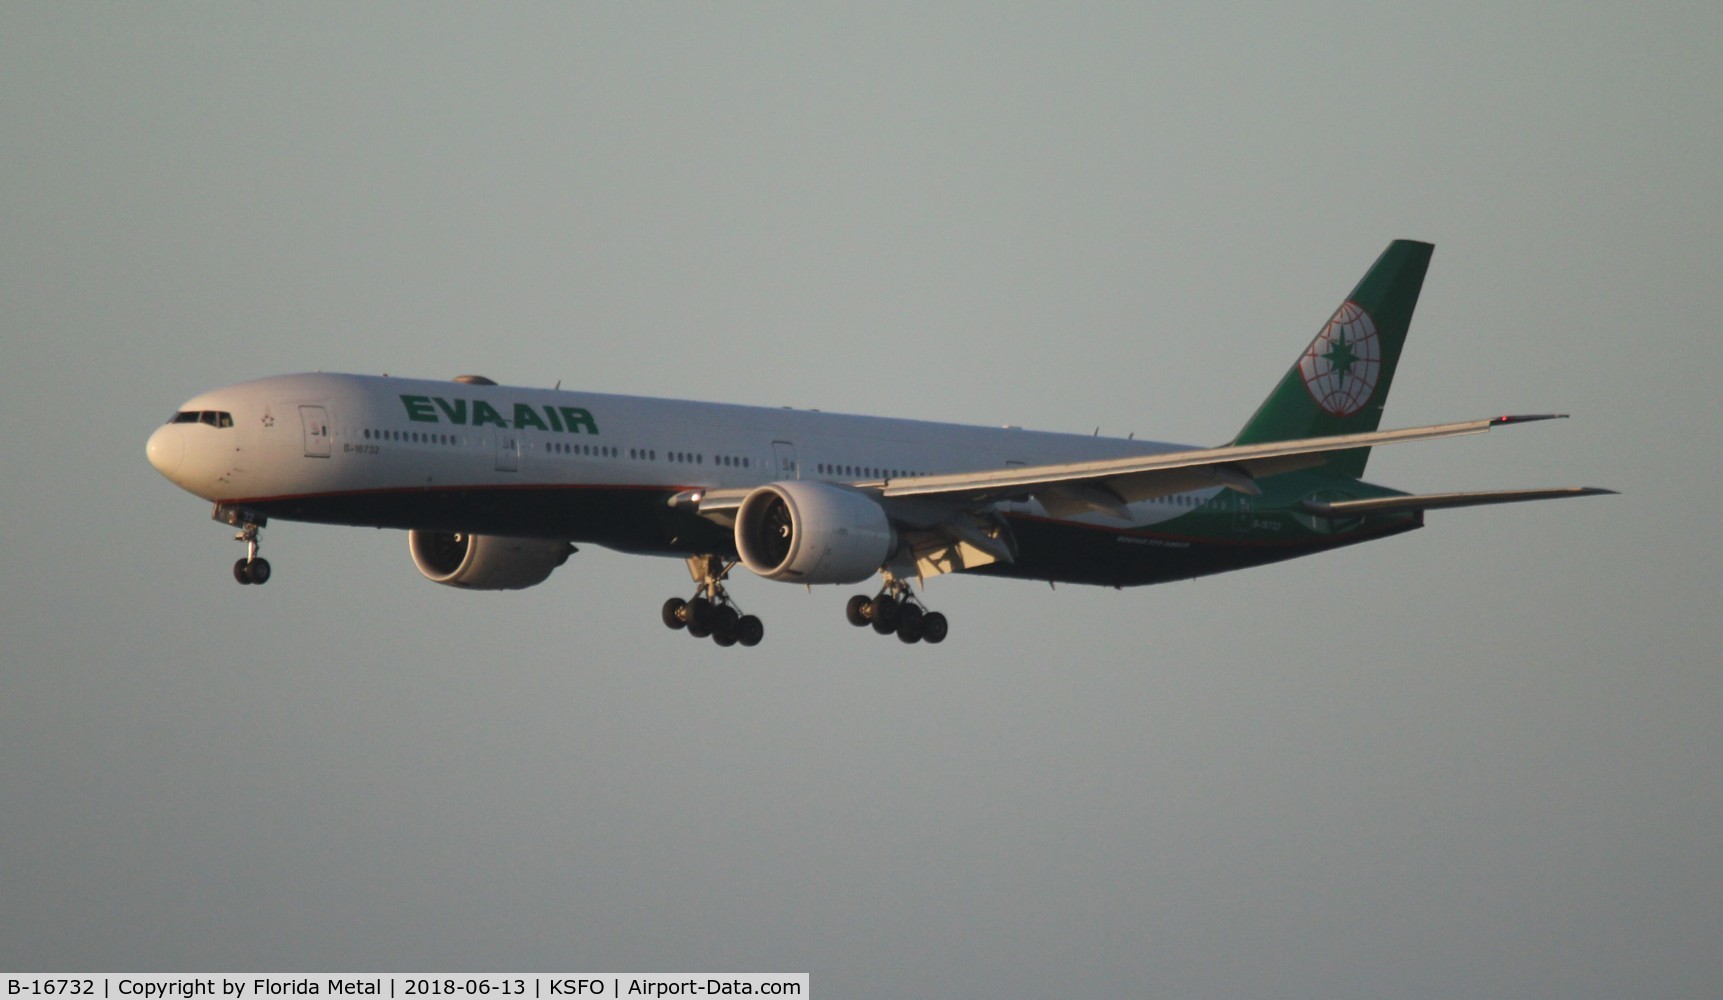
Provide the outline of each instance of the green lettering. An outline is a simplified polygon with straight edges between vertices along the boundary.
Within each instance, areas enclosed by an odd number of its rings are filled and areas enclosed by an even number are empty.
[[[428,397],[413,395],[400,395],[410,420],[422,422],[439,422]]]
[[[558,408],[569,432],[594,434],[598,433],[595,422],[592,416],[587,410],[580,408],[563,406]]]
[[[491,405],[482,400],[474,400],[473,405],[473,426],[481,426],[487,423],[492,423],[499,427],[508,427],[507,423]]]
[[[562,423],[554,407],[548,405],[543,408],[544,412],[550,423],[552,429],[559,432],[564,430]]]
[[[535,411],[527,404],[517,402],[514,406],[514,426],[518,428],[535,427],[540,430],[549,430]]]
[[[434,397],[433,400],[452,424],[464,425],[466,421],[467,404],[465,399],[456,399],[452,405],[440,397]]]

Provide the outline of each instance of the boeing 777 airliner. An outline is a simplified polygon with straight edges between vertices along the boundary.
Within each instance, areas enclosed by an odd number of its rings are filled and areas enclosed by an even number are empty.
[[[850,598],[848,620],[910,643],[945,639],[947,619],[925,607],[911,582],[953,572],[1121,587],[1182,579],[1273,562],[1420,528],[1425,510],[1613,492],[1593,487],[1411,495],[1362,481],[1370,447],[1472,434],[1548,416],[1508,416],[1399,430],[1377,430],[1433,246],[1397,240],[1385,250],[1231,442],[1208,448],[1063,434],[499,385],[478,375],[442,381],[325,373],[278,376],[237,384],[193,397],[148,439],[147,458],[169,480],[215,505],[214,518],[239,529],[248,553],[233,566],[240,584],[267,582],[270,565],[258,555],[259,530],[271,519],[406,529],[415,566],[433,582],[472,589],[517,589],[542,583],[583,541],[627,552],[686,558],[694,594],[666,601],[663,623],[724,645],[759,643],[764,626],[732,600],[725,583],[738,564],[769,580],[800,584],[855,584],[881,575],[879,591]]]

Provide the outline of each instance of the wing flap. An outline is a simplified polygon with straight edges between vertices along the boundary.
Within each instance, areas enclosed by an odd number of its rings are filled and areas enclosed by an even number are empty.
[[[1400,496],[1331,502],[1305,500],[1302,507],[1309,512],[1321,516],[1349,517],[1398,512],[1491,505],[1583,496],[1614,495],[1619,491],[1594,487],[1572,487],[1539,489],[1463,492]]]

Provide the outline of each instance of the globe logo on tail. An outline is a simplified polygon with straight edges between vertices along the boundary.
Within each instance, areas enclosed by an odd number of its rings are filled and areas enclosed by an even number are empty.
[[[1361,410],[1370,400],[1380,372],[1380,343],[1373,320],[1356,302],[1348,301],[1342,304],[1300,359],[1299,368],[1306,387],[1313,399],[1322,410],[1337,417],[1349,416]]]

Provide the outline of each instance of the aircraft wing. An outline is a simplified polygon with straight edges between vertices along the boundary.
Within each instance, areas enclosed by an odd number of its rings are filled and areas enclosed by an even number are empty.
[[[1094,511],[1126,519],[1126,504],[1189,490],[1223,486],[1252,495],[1261,494],[1255,479],[1322,465],[1328,453],[1373,446],[1439,439],[1487,432],[1497,426],[1563,417],[1554,415],[1509,416],[1422,427],[1169,452],[1095,461],[987,470],[978,472],[894,479],[876,485],[884,498],[915,497],[957,500],[969,505],[1035,496],[1054,517]]]
[[[1306,500],[1303,504],[1304,510],[1320,516],[1344,517],[1405,511],[1465,507],[1595,495],[1613,495],[1619,491],[1594,487],[1489,491],[1412,495],[1329,502]]]
[[[1328,453],[1364,447],[1448,438],[1487,432],[1497,426],[1561,418],[1561,414],[1508,416],[1413,428],[1159,453],[1093,461],[985,470],[976,472],[902,478],[851,484],[887,499],[919,498],[974,508],[993,502],[1036,497],[1052,516],[1069,516],[1094,511],[1128,520],[1128,503],[1196,489],[1224,486],[1253,495],[1260,494],[1257,478],[1320,466]],[[729,489],[684,492],[671,500],[673,506],[692,505],[703,515],[721,521],[730,520],[751,489]]]

